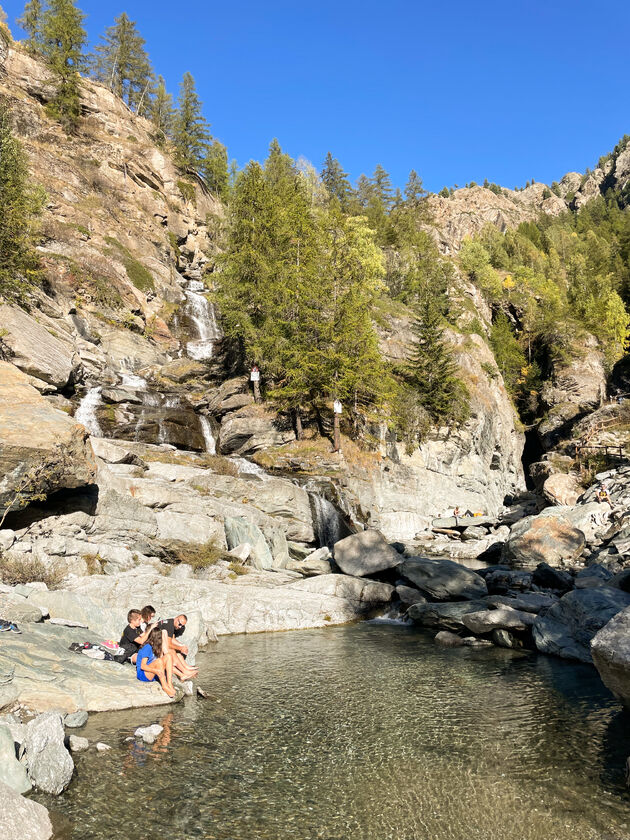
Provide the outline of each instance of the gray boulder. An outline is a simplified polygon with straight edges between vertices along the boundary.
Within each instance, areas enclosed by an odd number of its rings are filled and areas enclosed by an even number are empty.
[[[334,555],[336,564],[346,574],[361,577],[369,575],[399,566],[405,558],[388,544],[384,537],[378,530],[369,529],[349,536],[337,542],[334,547]]]
[[[60,794],[69,784],[73,774],[74,766],[72,759],[64,744],[65,735],[60,714],[48,712],[38,716],[26,725],[26,735],[23,745],[25,751],[28,775],[34,785],[44,792],[56,795]]]
[[[533,626],[533,635],[536,646],[542,652],[588,663],[592,662],[590,646],[594,635],[625,607],[630,606],[630,594],[608,587],[594,589],[574,590],[563,597],[542,616],[538,616]]]
[[[22,796],[4,782],[0,781],[0,831],[3,837],[10,838],[19,838],[19,840],[49,840],[52,836],[53,830],[47,809],[43,806]]]
[[[407,614],[418,626],[458,631],[462,629],[466,629],[463,620],[464,615],[473,612],[484,610],[486,605],[484,601],[470,601],[443,603],[433,603],[417,604],[410,606]]]
[[[66,728],[81,728],[88,722],[88,715],[87,711],[82,710],[77,712],[65,715],[63,722]]]
[[[507,606],[515,610],[537,614],[542,610],[550,607],[558,601],[558,596],[554,595],[533,592],[531,593],[518,593],[513,596],[505,595],[492,595],[485,599],[490,607],[495,607]]]
[[[555,568],[544,562],[539,564],[534,571],[532,578],[532,582],[537,586],[548,589],[556,590],[563,593],[570,591],[573,587],[573,578],[568,572]]]
[[[510,630],[525,631],[534,624],[535,618],[531,613],[523,612],[506,607],[502,607],[492,610],[484,610],[463,615],[462,620],[464,625],[472,632],[478,634],[485,634],[495,630]]]
[[[32,788],[28,778],[25,765],[18,761],[16,754],[16,743],[9,727],[5,725],[0,725],[0,781],[11,788],[18,793],[22,794],[27,792]]]
[[[573,562],[582,554],[585,544],[585,535],[562,516],[539,515],[527,517],[512,528],[509,538],[504,548],[504,559],[510,566],[524,568],[533,568],[544,561],[552,566],[558,566],[566,562]]]
[[[618,613],[601,629],[596,633],[591,643],[591,650],[593,661],[604,683],[610,690],[626,707],[630,710],[630,606]]]
[[[252,548],[247,562],[255,568],[260,570],[273,568],[274,563],[272,554],[264,535],[258,526],[242,517],[225,517],[225,533],[228,547],[231,551],[246,542]]]
[[[411,581],[415,586],[438,601],[463,600],[472,600],[481,598],[489,593],[486,584],[481,576],[459,564],[447,559],[414,557],[405,560],[401,570],[404,577]]]
[[[68,738],[68,748],[72,753],[77,752],[86,751],[89,747],[89,740],[83,737],[74,735],[70,735]]]
[[[402,603],[407,605],[418,604],[424,604],[428,600],[415,588],[401,584],[396,586],[395,592]]]
[[[575,587],[579,589],[591,588],[601,586],[608,582],[613,577],[613,573],[604,566],[598,563],[593,563],[579,572],[576,576],[574,583]]]
[[[526,591],[531,588],[532,580],[532,576],[531,572],[516,570],[496,570],[484,576],[489,593],[494,594],[504,594],[510,590]]]

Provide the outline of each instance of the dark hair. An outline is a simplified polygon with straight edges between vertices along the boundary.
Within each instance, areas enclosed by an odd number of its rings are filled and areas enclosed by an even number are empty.
[[[127,619],[128,623],[136,616],[141,616],[141,612],[139,610],[135,609],[130,609],[127,615]]]
[[[187,623],[187,616],[184,614],[180,614],[177,616],[176,617],[180,619],[184,619]]]
[[[155,615],[156,611],[154,607],[150,605],[146,605],[141,609],[141,614],[143,621],[148,622],[151,616]]]
[[[162,657],[162,630],[156,627],[151,630],[148,639],[148,643],[150,644],[154,654],[156,658]]]

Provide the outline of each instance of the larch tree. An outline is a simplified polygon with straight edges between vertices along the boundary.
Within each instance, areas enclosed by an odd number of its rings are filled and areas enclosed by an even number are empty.
[[[333,157],[330,151],[327,154],[321,174],[322,181],[327,190],[330,197],[338,200],[343,208],[347,207],[348,200],[351,193],[351,189],[347,174],[343,169],[337,159]]]
[[[37,52],[41,50],[42,44],[42,35],[41,33],[44,7],[41,0],[31,0],[26,3],[22,16],[16,21],[27,34],[26,46],[29,52]]]
[[[101,37],[101,43],[96,46],[91,62],[93,75],[105,84],[133,110],[143,114],[148,104],[148,95],[154,76],[150,60],[145,48],[145,41],[137,30],[135,21],[130,20],[124,11],[105,32]]]
[[[22,302],[29,289],[35,284],[39,276],[39,266],[37,256],[33,246],[34,220],[41,211],[44,201],[43,191],[34,187],[30,182],[26,155],[12,131],[10,110],[6,104],[0,100],[0,298],[11,301]]]
[[[207,154],[202,164],[202,173],[207,182],[210,189],[214,194],[223,200],[227,200],[229,193],[229,182],[228,159],[227,150],[224,144],[215,139],[209,147]]]
[[[174,112],[172,96],[167,90],[164,78],[160,74],[155,88],[154,94],[149,103],[149,115],[155,131],[155,140],[158,146],[163,147],[172,134],[174,119]]]
[[[190,73],[186,71],[181,83],[173,129],[173,139],[176,163],[183,169],[192,169],[196,171],[200,169],[211,139],[210,127],[203,116],[202,109],[202,104],[197,93],[194,78]]]
[[[76,130],[81,115],[80,98],[80,80],[79,71],[86,62],[82,51],[86,40],[86,33],[83,24],[85,16],[77,7],[74,0],[49,0],[48,8],[44,11],[42,19],[42,51],[57,81],[56,93],[47,106],[52,116],[59,120],[68,132]]]

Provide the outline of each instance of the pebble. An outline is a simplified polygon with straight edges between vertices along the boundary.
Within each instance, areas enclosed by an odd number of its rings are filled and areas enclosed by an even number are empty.
[[[87,750],[89,747],[89,742],[87,738],[82,737],[74,735],[69,735],[68,742],[69,748],[71,752],[79,752]]]
[[[104,752],[112,750],[111,746],[101,742],[96,743],[96,748],[98,752]]]
[[[85,711],[78,711],[74,713],[68,714],[64,717],[64,726],[67,728],[81,728],[87,723],[88,717],[88,713]]]
[[[154,724],[147,727],[139,727],[134,733],[135,738],[141,739],[148,744],[153,744],[161,733],[163,731],[163,727],[158,724]]]

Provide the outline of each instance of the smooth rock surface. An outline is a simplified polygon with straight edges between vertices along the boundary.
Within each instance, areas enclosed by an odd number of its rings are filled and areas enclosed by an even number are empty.
[[[335,562],[345,574],[361,577],[366,576],[392,568],[396,567],[401,564],[404,558],[388,544],[383,535],[378,531],[369,529],[349,536],[337,542],[334,547]]]
[[[454,562],[446,559],[414,557],[404,560],[401,570],[402,575],[409,580],[424,593],[428,593],[431,597],[439,601],[462,600],[471,600],[478,599],[488,594],[488,590],[484,579],[479,575]]]
[[[15,838],[15,840],[48,840],[52,837],[53,829],[47,809],[43,806],[24,797],[0,780],[0,831],[5,838]]]
[[[55,795],[60,794],[70,783],[74,770],[74,763],[64,744],[65,736],[61,716],[53,711],[39,715],[26,725],[26,734],[23,746],[26,756],[26,766],[30,780],[41,791]]]
[[[478,634],[486,634],[496,629],[524,631],[533,624],[535,619],[532,614],[504,607],[492,610],[488,610],[465,614],[462,618],[463,624],[472,632]]]
[[[596,633],[591,642],[591,652],[593,661],[604,683],[615,696],[630,710],[630,605],[617,614]]]

